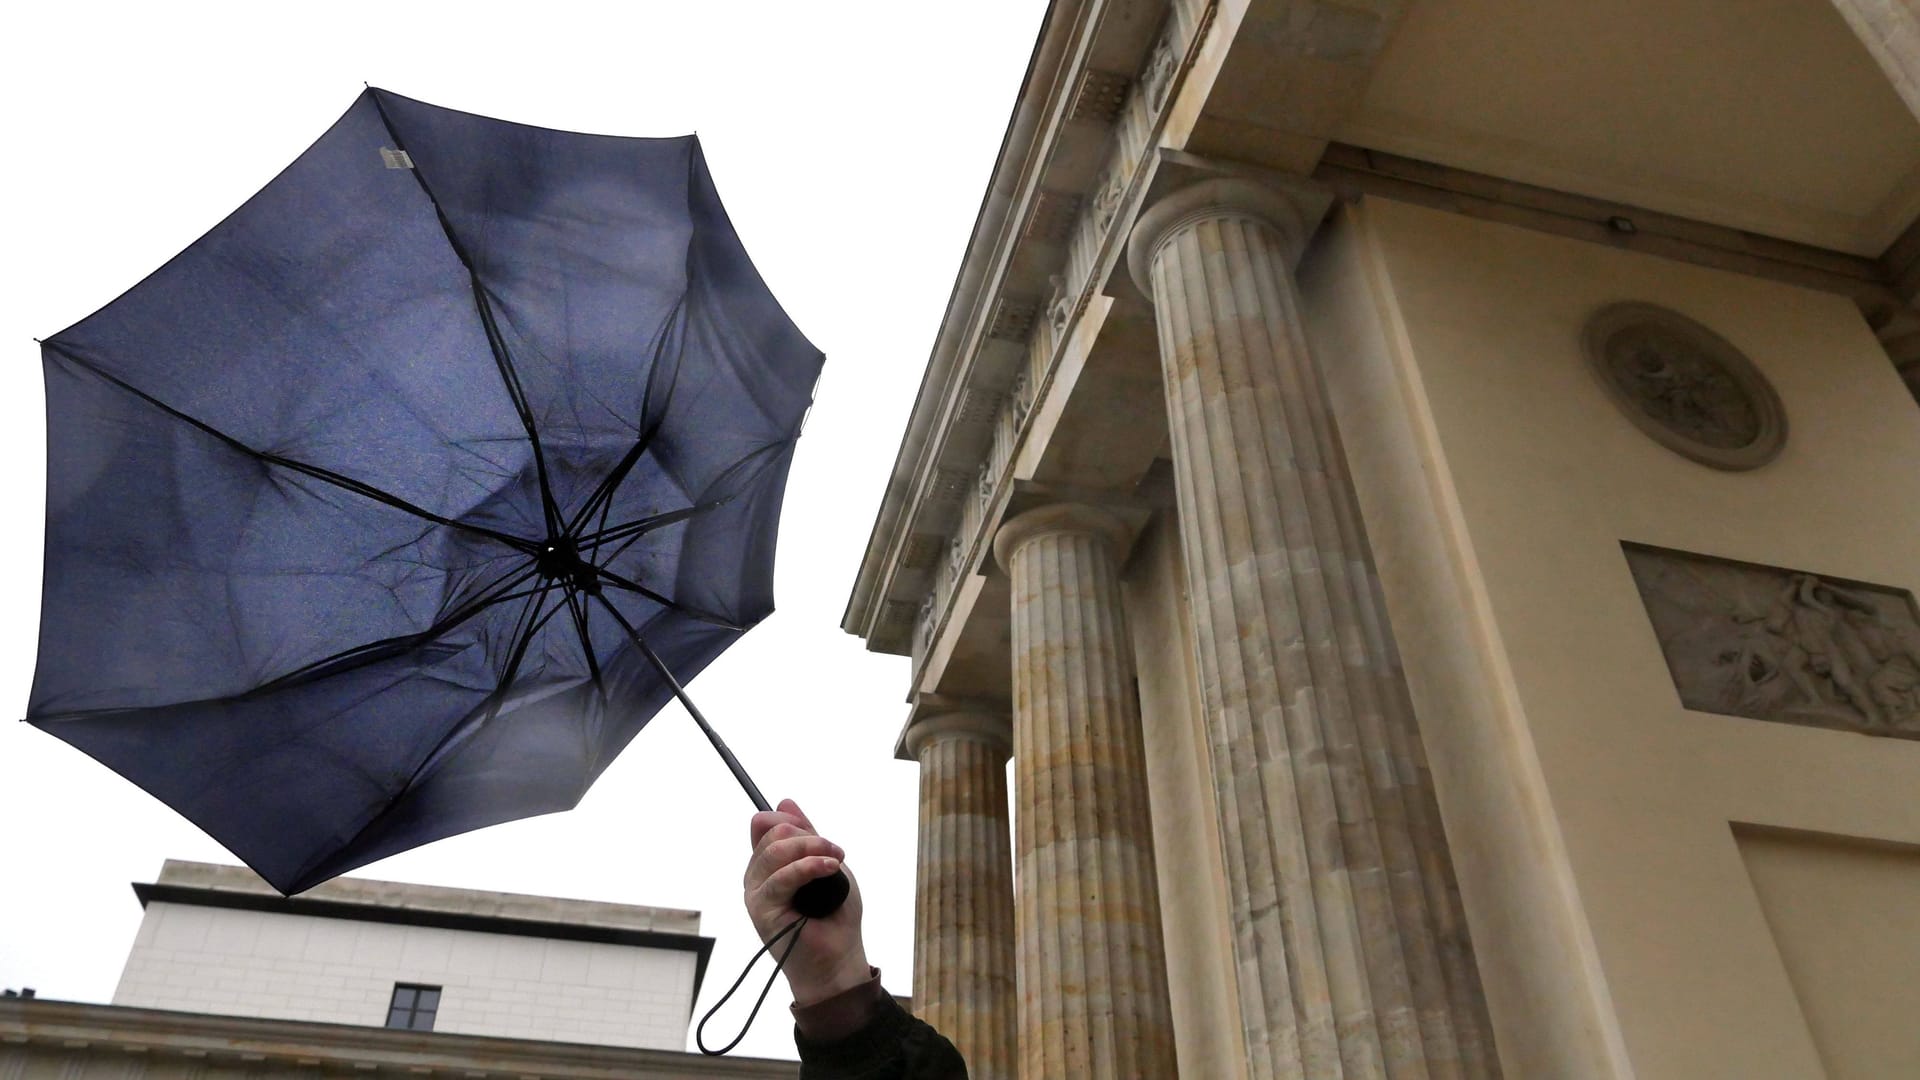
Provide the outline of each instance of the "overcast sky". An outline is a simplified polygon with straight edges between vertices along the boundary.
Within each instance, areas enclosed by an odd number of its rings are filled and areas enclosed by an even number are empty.
[[[365,82],[432,103],[538,125],[632,136],[698,132],[724,201],[759,269],[802,330],[828,354],[826,373],[788,485],[777,572],[778,611],[695,681],[691,691],[770,797],[794,796],[843,847],[867,897],[868,952],[896,993],[909,991],[917,768],[890,758],[905,711],[906,661],[870,653],[837,625],[1045,5],[1044,0],[973,0],[956,5],[874,2],[379,3],[68,3],[10,4],[0,18],[7,185],[0,248],[0,504],[10,508],[0,552],[0,711],[23,715],[35,655],[44,496],[44,399],[35,337],[53,334],[112,299],[240,204],[343,113]],[[678,707],[669,704],[572,813],[490,828],[368,866],[358,876],[698,909],[717,944],[698,1010],[705,1010],[757,945],[738,903],[750,805]],[[165,857],[236,861],[177,815],[75,750],[23,723],[0,724],[0,984],[67,1000],[108,1001],[140,917],[128,882],[153,879]],[[739,1054],[792,1057],[783,982]]]

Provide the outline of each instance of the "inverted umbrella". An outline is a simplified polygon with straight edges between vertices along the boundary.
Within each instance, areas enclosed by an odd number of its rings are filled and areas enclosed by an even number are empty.
[[[775,536],[786,475],[823,359],[769,294],[722,208],[696,138],[620,138],[560,132],[473,116],[370,88],[313,146],[230,217],[108,306],[42,343],[48,403],[48,515],[40,648],[27,719],[119,772],[200,826],[285,894],[390,854],[478,827],[570,807],[657,710],[712,659],[771,611]],[[693,713],[758,806],[766,803],[696,709]]]

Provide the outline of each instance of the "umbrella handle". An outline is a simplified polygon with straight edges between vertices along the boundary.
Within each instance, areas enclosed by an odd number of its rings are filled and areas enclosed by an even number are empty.
[[[811,880],[797,890],[790,905],[801,915],[814,919],[826,918],[838,910],[844,903],[850,892],[850,882],[844,872],[836,870],[833,874]]]

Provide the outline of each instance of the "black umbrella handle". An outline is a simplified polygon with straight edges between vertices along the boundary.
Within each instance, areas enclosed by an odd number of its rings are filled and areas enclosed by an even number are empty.
[[[627,631],[640,652],[651,662],[695,721],[735,778],[758,809],[764,812],[774,809],[723,740],[709,723],[671,671],[637,632],[613,606],[602,598],[603,602]],[[794,895],[791,906],[800,914],[809,918],[824,918],[836,912],[843,904],[850,892],[850,883],[844,872],[836,870],[833,874],[812,880],[801,886]]]
[[[801,886],[792,898],[791,905],[798,913],[809,918],[826,918],[839,910],[849,895],[851,886],[849,880],[843,871],[837,870],[830,875],[814,879]]]

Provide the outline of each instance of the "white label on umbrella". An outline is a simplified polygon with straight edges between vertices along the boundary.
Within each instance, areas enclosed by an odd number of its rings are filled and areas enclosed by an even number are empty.
[[[380,153],[386,168],[391,169],[414,169],[413,161],[407,151],[382,147]]]

